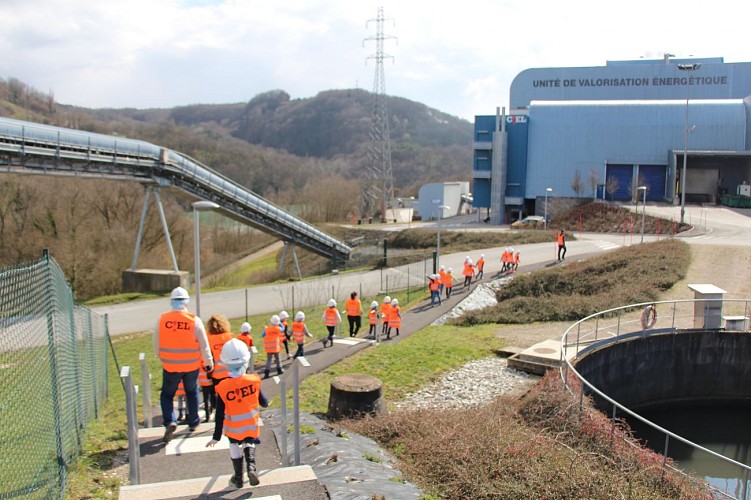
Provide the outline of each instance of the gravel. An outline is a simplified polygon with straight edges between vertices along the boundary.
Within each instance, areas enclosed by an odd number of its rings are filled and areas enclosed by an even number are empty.
[[[473,291],[456,306],[448,312],[434,321],[431,325],[443,325],[448,319],[462,316],[465,312],[478,309],[497,304],[496,295],[496,291],[513,279],[513,275],[477,285]]]

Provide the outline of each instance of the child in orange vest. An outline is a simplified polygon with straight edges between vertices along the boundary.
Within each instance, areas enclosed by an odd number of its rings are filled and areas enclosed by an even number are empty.
[[[213,383],[209,377],[202,363],[202,365],[199,371],[198,379],[198,383],[201,389],[205,414],[204,422],[209,422],[211,414],[216,405],[216,397]]]
[[[304,347],[305,337],[312,337],[312,334],[308,330],[304,322],[305,320],[305,315],[303,311],[298,311],[295,316],[295,320],[292,324],[292,338],[297,344],[298,348],[292,359],[299,357],[304,357]]]
[[[390,317],[391,299],[389,296],[385,296],[383,302],[381,306],[382,330],[382,334],[386,334],[388,330],[388,325]]]
[[[280,322],[280,326],[283,332],[283,336],[280,339],[283,345],[288,359],[290,359],[289,346],[289,340],[291,337],[291,332],[288,328],[288,321],[289,315],[285,309],[279,313]]]
[[[430,301],[431,306],[434,306],[437,299],[439,307],[441,305],[440,286],[440,277],[437,273],[432,275],[428,275],[429,281],[428,285],[430,293]]]
[[[446,294],[446,299],[450,298],[452,290],[453,284],[453,279],[452,268],[448,268],[445,279],[444,279],[443,283]]]
[[[261,390],[261,380],[257,373],[246,373],[250,357],[249,348],[241,341],[233,338],[223,346],[221,353],[220,360],[228,369],[228,377],[219,382],[216,387],[218,404],[217,413],[221,409],[226,418],[216,420],[212,438],[205,447],[212,447],[220,440],[223,433],[230,440],[229,450],[234,472],[230,479],[230,487],[243,488],[243,460],[245,458],[249,485],[256,486],[260,482],[256,473],[255,448],[260,442],[260,432],[259,423],[260,407],[268,407],[268,402]]]
[[[177,398],[178,402],[177,406],[178,414],[176,421],[179,422],[185,422],[185,412],[186,394],[183,383],[181,380],[175,394]]]
[[[327,341],[333,348],[333,343],[336,326],[341,323],[342,320],[339,312],[336,308],[337,304],[333,298],[328,301],[327,306],[322,316],[322,319],[328,331],[328,337],[322,340],[325,349]]]
[[[401,325],[401,318],[400,309],[398,305],[398,301],[395,297],[391,302],[391,306],[389,310],[389,324],[387,332],[387,339],[390,339],[390,336],[392,328],[396,329],[396,336],[398,336]]]
[[[378,301],[372,301],[370,307],[368,314],[369,322],[369,330],[368,335],[373,337],[375,340],[377,328],[379,316],[378,309]]]
[[[481,254],[481,256],[478,260],[476,264],[477,273],[476,275],[476,279],[480,281],[483,277],[484,273],[484,266],[485,262],[484,258],[484,254]]]

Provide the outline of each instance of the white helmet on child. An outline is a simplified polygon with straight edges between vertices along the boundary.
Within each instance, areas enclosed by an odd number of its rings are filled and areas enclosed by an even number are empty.
[[[447,272],[450,273],[452,273],[452,268],[448,268]]]
[[[481,254],[481,258],[484,258],[484,254]]]
[[[390,303],[391,301],[391,300],[390,296],[386,296],[383,301],[385,303]]]
[[[281,320],[280,321],[280,317],[277,315],[273,315],[272,317],[271,315],[270,321],[272,325],[279,325]]]
[[[336,302],[333,298],[329,300],[327,304],[327,307],[336,307]]]
[[[188,300],[189,296],[188,292],[185,288],[179,287],[177,287],[172,290],[170,297],[171,300]]]
[[[279,316],[282,321],[289,318],[289,315],[287,311],[285,310],[284,310],[280,312]]]
[[[298,311],[295,316],[295,321],[304,321],[305,319],[305,313],[301,311]]]
[[[250,332],[252,328],[250,324],[247,322],[245,322],[241,324],[240,329],[241,332],[248,333]]]
[[[225,343],[222,349],[220,357],[221,363],[231,370],[247,365],[250,359],[249,349],[245,343],[237,339],[233,338]]]
[[[392,307],[393,306],[397,306],[398,304],[398,299],[394,298],[391,302]]]

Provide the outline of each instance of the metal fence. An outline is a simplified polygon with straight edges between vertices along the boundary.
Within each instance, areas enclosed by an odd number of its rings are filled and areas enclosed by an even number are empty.
[[[46,252],[38,262],[0,269],[0,498],[64,498],[69,466],[79,456],[88,423],[95,419],[107,396],[108,373],[107,332],[106,318],[74,303],[72,293],[58,264]]]
[[[751,467],[719,453],[701,446],[658,425],[619,403],[597,388],[576,370],[576,362],[589,352],[633,338],[645,338],[653,334],[677,333],[682,330],[720,328],[723,320],[731,318],[743,318],[741,329],[748,332],[747,318],[751,309],[751,299],[734,299],[715,298],[711,299],[678,300],[633,304],[595,313],[575,323],[566,330],[561,341],[561,376],[566,386],[573,391],[574,386],[568,382],[572,376],[581,381],[581,388],[578,395],[580,408],[585,395],[597,395],[608,407],[607,411],[615,428],[618,419],[627,416],[651,428],[665,440],[661,452],[665,459],[663,466],[682,474],[686,473],[667,462],[671,443],[680,443],[692,449],[704,461],[706,469],[721,463],[737,471],[737,480],[728,481],[724,484],[707,483],[716,498],[730,498],[744,500],[751,498]],[[661,311],[659,318],[655,315],[652,321],[646,311],[645,307],[656,307]]]

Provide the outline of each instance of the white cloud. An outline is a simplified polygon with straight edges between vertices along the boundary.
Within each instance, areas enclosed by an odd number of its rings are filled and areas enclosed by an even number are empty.
[[[0,4],[0,76],[17,78],[43,91],[53,90],[59,102],[90,107],[167,107],[195,103],[241,102],[270,89],[283,88],[295,98],[308,97],[332,88],[372,88],[375,64],[366,58],[376,52],[375,42],[364,40],[375,35],[377,8],[383,4],[386,18],[384,32],[397,38],[385,42],[385,52],[395,57],[385,62],[386,91],[471,120],[475,114],[493,114],[496,106],[507,105],[509,84],[519,72],[532,67],[581,66],[603,65],[608,60],[660,57],[668,51],[680,56],[724,56],[728,62],[751,60],[746,24],[751,7],[726,0],[714,1],[711,7],[672,0],[661,2],[638,0],[616,6],[588,0],[530,2],[525,0],[479,0],[469,3],[441,1],[428,2],[288,0],[282,3],[254,0],[126,0],[119,2],[94,2],[79,0],[3,0]]]

